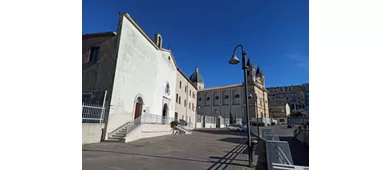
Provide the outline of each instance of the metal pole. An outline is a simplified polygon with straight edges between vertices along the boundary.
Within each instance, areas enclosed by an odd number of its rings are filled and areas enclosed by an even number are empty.
[[[102,106],[100,118],[99,122],[102,123],[103,122],[103,118],[106,108],[105,106],[107,94],[107,90],[105,90],[103,101],[103,105]]]
[[[253,159],[252,154],[251,137],[250,127],[249,118],[249,112],[248,95],[248,85],[247,78],[246,73],[247,75],[246,57],[246,53],[243,49],[242,52],[242,66],[244,78],[244,84],[245,92],[244,90],[245,104],[246,119],[248,130],[247,129],[248,147],[248,152],[249,162],[249,166],[252,166]]]

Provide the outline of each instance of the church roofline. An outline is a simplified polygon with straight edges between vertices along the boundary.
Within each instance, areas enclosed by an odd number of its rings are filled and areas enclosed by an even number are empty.
[[[227,88],[239,87],[243,85],[241,84],[234,84],[232,85],[220,86],[208,88],[204,88],[204,89],[198,91],[206,91],[215,90]]]
[[[185,78],[197,91],[198,89],[193,83],[185,74],[178,66],[177,68],[178,72],[182,75],[183,75],[184,79]]]
[[[124,12],[120,12],[119,25],[118,29],[122,27],[122,22],[124,17],[125,17],[129,20],[131,24],[133,24],[138,31],[143,35],[156,50],[162,51],[169,52],[174,63],[177,69],[178,67],[178,66],[174,57],[171,50],[169,50],[162,48],[160,49],[156,44],[146,33],[141,27],[135,20],[135,19],[128,14],[129,13]],[[120,34],[120,31],[118,31],[118,34]]]

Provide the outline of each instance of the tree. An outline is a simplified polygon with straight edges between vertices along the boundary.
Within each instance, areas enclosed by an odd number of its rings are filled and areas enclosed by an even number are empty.
[[[229,115],[230,124],[234,124],[235,122],[235,121],[231,113]]]

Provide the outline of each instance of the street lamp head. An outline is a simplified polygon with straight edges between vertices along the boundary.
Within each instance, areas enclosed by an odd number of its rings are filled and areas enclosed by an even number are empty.
[[[254,95],[250,94],[248,95],[248,99],[250,99],[254,97],[252,96]]]
[[[233,54],[231,60],[230,58],[229,64],[238,64],[240,61],[235,54]]]

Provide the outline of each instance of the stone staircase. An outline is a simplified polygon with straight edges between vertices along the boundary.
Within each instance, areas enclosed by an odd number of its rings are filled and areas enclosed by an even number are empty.
[[[105,141],[110,142],[125,142],[125,138],[127,134],[127,127],[129,126],[125,126],[121,128],[116,130],[113,134],[109,134],[108,136],[108,140]]]
[[[192,134],[192,130],[188,127],[180,125],[177,126],[177,127],[181,133],[178,134],[180,134],[184,133],[185,134]]]

